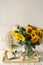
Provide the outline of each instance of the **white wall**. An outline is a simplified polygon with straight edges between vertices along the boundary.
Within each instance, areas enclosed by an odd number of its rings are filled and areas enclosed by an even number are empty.
[[[9,31],[10,31],[12,26],[16,24],[19,24],[19,25],[27,25],[27,24],[31,24],[38,27],[40,27],[43,28],[43,0],[0,0],[0,40]],[[2,41],[0,41],[0,44],[1,44],[0,49],[3,47],[4,43],[2,43]],[[2,46],[2,47],[1,47]]]
[[[35,26],[42,27],[43,29],[43,0],[0,0],[0,24],[16,24],[25,25],[30,23],[31,24]]]

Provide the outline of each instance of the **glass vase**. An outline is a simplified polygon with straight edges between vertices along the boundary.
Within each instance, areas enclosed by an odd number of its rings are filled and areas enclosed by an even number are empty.
[[[25,52],[26,56],[31,57],[32,55],[32,46],[25,45]]]

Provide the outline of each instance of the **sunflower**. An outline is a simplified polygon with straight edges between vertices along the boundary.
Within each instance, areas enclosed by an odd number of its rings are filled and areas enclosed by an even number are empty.
[[[33,28],[30,26],[29,25],[26,29],[26,32],[30,35],[32,31]]]
[[[35,36],[32,40],[31,38],[32,43],[36,43],[38,41],[39,42],[40,41],[38,36]]]
[[[33,38],[38,35],[37,31],[36,30],[32,30],[31,37]]]
[[[24,41],[25,39],[25,37],[17,32],[12,31],[12,34],[13,38],[17,40],[18,41]]]
[[[33,30],[31,34],[31,38],[33,39],[31,39],[33,43],[37,42],[39,39],[39,37],[36,30]]]
[[[41,29],[39,28],[37,28],[38,35],[41,39],[43,34],[43,33]]]

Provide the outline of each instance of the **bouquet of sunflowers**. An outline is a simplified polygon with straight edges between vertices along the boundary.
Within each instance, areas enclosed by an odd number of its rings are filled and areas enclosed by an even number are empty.
[[[34,27],[34,26],[29,25],[26,27],[21,27],[17,26],[17,30],[13,30],[11,33],[12,37],[21,45],[25,45],[25,52],[27,56],[31,56],[32,54],[33,47],[34,49],[36,45],[39,45],[42,39],[43,35],[43,30],[39,28]]]

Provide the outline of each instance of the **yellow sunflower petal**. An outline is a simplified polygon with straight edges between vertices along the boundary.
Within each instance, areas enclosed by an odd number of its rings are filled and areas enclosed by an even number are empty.
[[[38,35],[36,30],[32,30],[31,37],[34,38]]]
[[[40,38],[42,38],[43,33],[41,29],[39,28],[37,28],[37,31]]]
[[[24,41],[25,39],[26,38],[22,35],[18,33],[17,33],[15,37],[16,37],[16,39]]]
[[[31,39],[33,43],[37,42],[39,39],[39,38],[38,34],[36,30],[32,30],[31,37],[33,39]]]
[[[22,35],[16,32],[12,31],[12,36],[14,39],[24,41],[25,39],[26,38]]]
[[[34,43],[36,43],[38,40],[39,42],[39,37],[37,36],[35,37],[33,37],[35,38],[30,40]]]
[[[30,26],[29,25],[26,29],[26,32],[29,34],[31,34],[33,28]]]

